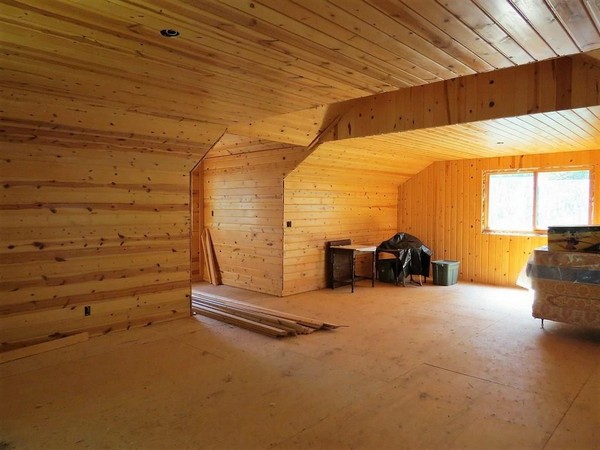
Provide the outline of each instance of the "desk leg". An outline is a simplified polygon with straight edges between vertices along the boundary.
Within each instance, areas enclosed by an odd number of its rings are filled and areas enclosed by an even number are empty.
[[[329,259],[330,259],[329,263],[330,277],[331,289],[335,289],[335,269],[334,271],[335,263],[335,250],[330,249],[329,254]]]
[[[351,264],[351,290],[352,294],[354,292],[355,282],[355,252],[352,253]]]
[[[376,265],[375,252],[373,252],[372,255],[372,287],[374,287],[374,283],[376,275]]]

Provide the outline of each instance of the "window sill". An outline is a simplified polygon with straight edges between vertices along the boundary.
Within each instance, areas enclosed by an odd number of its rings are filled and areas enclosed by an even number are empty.
[[[513,236],[524,237],[543,237],[547,236],[547,231],[543,230],[544,231],[513,231],[491,230],[483,230],[481,234],[488,235]]]

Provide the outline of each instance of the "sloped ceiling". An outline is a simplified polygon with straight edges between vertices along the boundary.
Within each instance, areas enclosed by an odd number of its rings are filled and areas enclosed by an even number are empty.
[[[0,2],[1,51],[0,88],[4,101],[0,117],[6,124],[49,124],[118,133],[142,133],[207,149],[225,132],[251,135],[257,123],[274,126],[270,139],[299,144],[311,142],[336,113],[329,105],[365,96],[592,50],[600,48],[600,2],[596,0],[460,0],[307,0],[133,0],[71,1],[4,0]],[[478,128],[469,127],[453,130],[466,154],[487,154],[485,149],[477,150],[494,129],[492,141],[499,142],[510,121]],[[366,143],[366,148],[386,149],[385,143],[392,139],[394,152],[416,145],[410,137],[385,136]],[[176,29],[179,37],[162,37],[161,29]],[[449,135],[443,130],[428,132],[430,138]],[[589,133],[597,134],[596,123],[590,123]],[[532,131],[533,122],[517,126]],[[597,116],[593,108],[584,114]]]
[[[511,118],[500,119],[375,136],[328,142],[320,146],[310,157],[313,164],[318,161],[321,166],[342,167],[349,169],[363,170],[367,168],[387,177],[393,177],[397,183],[402,183],[435,161],[466,159],[600,149],[600,107],[593,107]]]

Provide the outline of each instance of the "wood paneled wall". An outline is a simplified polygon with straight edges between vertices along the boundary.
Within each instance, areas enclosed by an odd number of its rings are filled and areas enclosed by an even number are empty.
[[[175,145],[131,135],[127,138],[100,131],[37,126],[4,121],[6,132],[2,134],[0,167],[2,181],[0,211],[0,340],[6,349],[14,342],[27,343],[82,331],[98,334],[188,315],[190,283],[190,237],[189,172],[199,157]],[[84,306],[91,306],[91,315],[84,316]]]
[[[204,210],[204,225],[210,229],[223,284],[275,295],[281,295],[283,282],[283,237],[284,215],[283,202],[284,192],[283,179],[308,154],[306,148],[280,144],[274,149],[272,143],[264,142],[264,151],[258,145],[250,152],[227,155],[220,149],[216,157],[211,157],[212,151],[203,162]]]
[[[484,170],[570,166],[591,164],[594,168],[593,189],[596,201],[593,223],[600,223],[600,208],[597,203],[600,198],[600,150],[586,151],[439,162],[434,163],[399,187],[398,206],[398,229],[418,236],[435,252],[434,259],[460,260],[460,280],[465,281],[513,286],[532,249],[547,243],[546,236],[487,234],[482,233],[482,199],[483,187],[482,176]]]
[[[291,226],[284,228],[283,283],[283,296],[322,288],[326,286],[325,269],[325,247],[327,241],[348,238],[358,244],[377,244],[390,237],[396,232],[397,182],[358,169],[334,167],[320,164],[320,152],[325,150],[319,148],[285,179],[285,222],[291,222]]]
[[[191,223],[190,246],[191,282],[198,282],[204,280],[205,262],[202,257],[201,240],[201,233],[204,228],[203,205],[204,192],[203,191],[203,163],[201,162],[194,167],[190,173],[191,205]]]

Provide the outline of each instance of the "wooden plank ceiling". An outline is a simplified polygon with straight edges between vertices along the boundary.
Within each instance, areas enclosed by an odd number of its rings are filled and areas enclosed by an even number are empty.
[[[307,160],[320,167],[336,167],[359,170],[364,169],[366,160],[371,170],[387,178],[393,178],[399,185],[435,161],[538,154],[545,153],[600,149],[600,107],[591,107],[543,114],[485,121],[367,137],[328,142],[320,146]]]
[[[336,113],[327,105],[394,90],[593,50],[600,47],[600,0],[256,0],[132,0],[76,1],[0,0],[1,51],[0,86],[4,99],[27,102],[31,110],[37,97],[41,108],[65,111],[101,111],[133,118],[165,119],[194,125],[186,134],[211,129],[198,143],[217,139],[227,127],[231,133],[252,135],[250,125],[264,121],[263,131],[272,126],[271,139],[306,146]],[[502,144],[502,154],[524,151],[515,136],[527,142],[539,134],[551,145],[561,142],[579,149],[575,135],[583,135],[597,146],[598,110],[593,109],[530,119],[512,119],[397,135],[387,135],[346,144],[393,154],[415,148],[438,146],[437,158],[489,156]],[[3,120],[31,120],[27,109],[5,107],[0,114]],[[179,30],[179,37],[162,37],[161,29]],[[447,143],[449,135],[456,138],[451,146]],[[330,151],[340,144],[328,143]],[[567,124],[575,120],[574,130]]]

